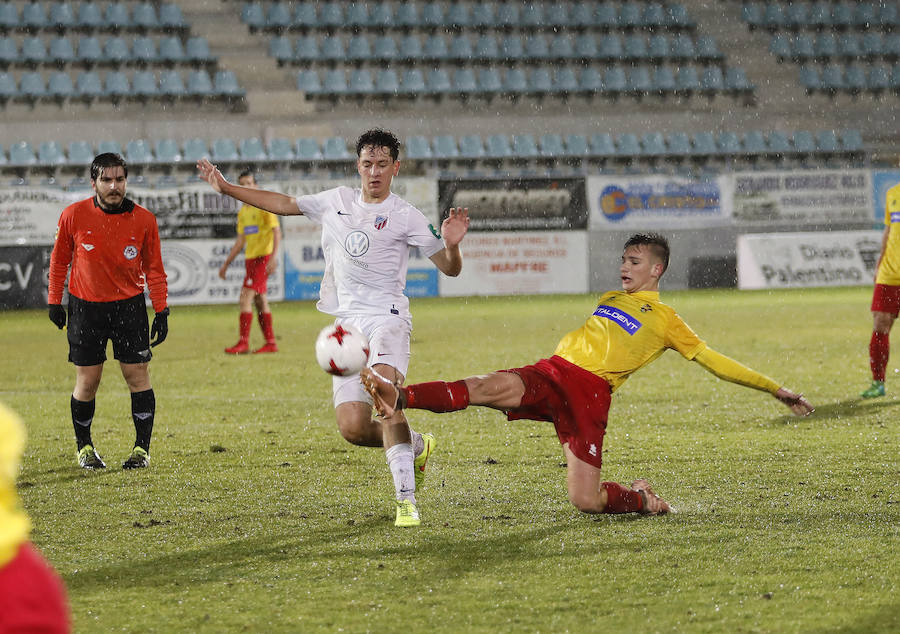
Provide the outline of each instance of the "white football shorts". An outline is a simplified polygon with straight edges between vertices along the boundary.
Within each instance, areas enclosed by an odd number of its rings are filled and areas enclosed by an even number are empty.
[[[381,315],[372,317],[339,318],[333,323],[354,326],[361,330],[369,340],[370,352],[367,365],[371,367],[377,364],[385,364],[394,368],[405,377],[409,368],[411,326],[409,322],[401,318],[390,315]],[[361,384],[358,373],[343,377],[333,376],[333,401],[335,406],[345,402],[363,402],[372,404],[372,400]]]

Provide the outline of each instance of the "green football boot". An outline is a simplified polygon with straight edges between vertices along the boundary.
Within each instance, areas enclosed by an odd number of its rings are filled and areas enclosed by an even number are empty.
[[[150,459],[148,452],[139,446],[135,446],[130,455],[123,464],[123,469],[136,469],[149,467]]]
[[[408,500],[398,500],[396,503],[396,513],[395,526],[400,527],[411,527],[418,526],[421,522],[419,512],[416,504]]]
[[[883,381],[877,381],[873,380],[869,388],[868,388],[859,395],[864,399],[875,398],[885,396],[885,385]]]
[[[414,471],[416,492],[420,490],[424,483],[426,465],[430,456],[436,448],[436,441],[434,435],[430,433],[421,434],[424,445],[424,450],[414,459]]]
[[[105,464],[92,445],[85,445],[78,451],[77,456],[79,464],[83,469],[92,470],[107,468]]]

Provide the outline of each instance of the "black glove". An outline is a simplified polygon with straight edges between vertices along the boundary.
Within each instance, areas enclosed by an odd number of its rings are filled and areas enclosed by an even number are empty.
[[[49,304],[49,319],[56,325],[58,329],[62,329],[65,326],[67,317],[65,308],[60,304]]]
[[[155,347],[161,343],[166,339],[168,332],[168,326],[167,319],[169,315],[169,308],[167,307],[163,310],[156,313],[151,326],[150,337],[153,341],[151,343],[151,347]]]

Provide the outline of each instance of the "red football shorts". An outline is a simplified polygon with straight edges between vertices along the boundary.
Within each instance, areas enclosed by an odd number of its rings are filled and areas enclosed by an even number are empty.
[[[22,544],[17,555],[4,566],[0,568],[0,632],[40,632],[50,634],[70,632],[71,628],[67,601],[63,583],[56,573],[30,543],[26,542]]]
[[[883,312],[891,314],[896,318],[900,312],[900,286],[880,284],[875,284],[873,292],[873,297],[871,307],[871,311],[876,312]]]
[[[521,377],[525,385],[525,392],[520,406],[506,411],[508,420],[528,419],[553,422],[560,444],[567,444],[577,458],[600,469],[602,462],[602,446],[611,399],[611,388],[605,380],[592,373],[557,356],[553,356],[549,359],[543,359],[532,365],[503,371],[513,372]]]
[[[267,280],[268,276],[266,268],[271,255],[261,256],[261,257],[245,259],[245,277],[243,283],[244,287],[252,289],[258,294],[266,294],[267,290]]]

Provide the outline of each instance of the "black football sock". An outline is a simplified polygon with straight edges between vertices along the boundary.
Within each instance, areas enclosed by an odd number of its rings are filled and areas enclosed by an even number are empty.
[[[95,411],[95,399],[88,401],[79,401],[72,396],[70,402],[71,415],[77,443],[77,449],[79,450],[86,445],[92,445],[91,432],[91,426]]]
[[[132,406],[132,416],[135,428],[136,434],[135,446],[139,446],[149,453],[150,443],[155,413],[155,395],[153,389],[131,394]]]

